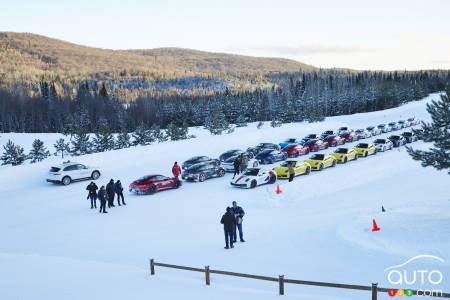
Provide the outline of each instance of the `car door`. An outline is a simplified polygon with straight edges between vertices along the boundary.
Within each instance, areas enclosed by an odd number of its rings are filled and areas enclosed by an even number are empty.
[[[90,171],[90,169],[86,167],[87,166],[81,164],[77,164],[77,170],[79,178],[87,178],[91,176]]]
[[[215,163],[211,163],[213,164],[209,164],[205,166],[205,170],[206,178],[210,178],[214,176],[215,176]]]
[[[65,167],[63,171],[64,171],[65,175],[64,173],[65,177],[66,175],[70,177],[72,180],[77,179],[79,179],[78,168],[77,170],[77,165],[71,165],[66,167]]]

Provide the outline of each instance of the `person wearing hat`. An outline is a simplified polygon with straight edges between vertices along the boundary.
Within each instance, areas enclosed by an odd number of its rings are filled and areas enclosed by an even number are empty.
[[[116,206],[114,204],[114,202],[115,190],[114,181],[112,178],[109,183],[106,186],[106,191],[108,203],[108,208]]]
[[[88,195],[88,199],[90,199],[91,203],[91,209],[96,208],[97,208],[96,206],[97,192],[98,188],[96,184],[92,181],[87,187],[87,188],[85,189],[89,191]]]
[[[237,201],[233,201],[232,203],[231,212],[234,216],[236,221],[235,222],[233,230],[233,242],[236,243],[237,239],[237,228],[239,231],[240,242],[246,242],[243,238],[242,223],[245,213],[241,206],[237,206]]]
[[[100,201],[100,213],[107,213],[106,210],[106,192],[104,184],[100,189],[98,193],[98,197]]]
[[[235,223],[235,218],[231,211],[230,207],[226,207],[226,212],[222,217],[220,222],[224,225],[225,242],[226,244],[225,249],[234,248],[233,243],[233,230]]]

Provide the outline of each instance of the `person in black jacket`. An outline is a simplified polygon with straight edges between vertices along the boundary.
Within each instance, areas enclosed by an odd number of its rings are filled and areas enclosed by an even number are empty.
[[[109,183],[108,183],[106,187],[106,191],[108,203],[108,208],[113,207],[115,206],[113,202],[114,202],[115,189],[114,185],[114,181],[112,178]]]
[[[233,180],[236,175],[239,175],[240,171],[240,160],[238,155],[234,160],[233,165],[234,167],[234,171]]]
[[[100,201],[100,213],[107,213],[106,210],[106,195],[105,186],[101,186],[101,187],[98,193],[98,197]]]
[[[122,185],[120,180],[117,180],[115,184],[115,192],[117,195],[118,204],[120,207],[120,198],[122,198],[122,204],[125,205],[127,204],[124,202],[123,189]]]
[[[96,204],[97,194],[98,187],[97,186],[94,182],[92,182],[87,186],[86,191],[87,189],[89,191],[88,195],[88,199],[90,199],[91,203],[91,209],[96,208],[97,208]]]
[[[234,248],[233,243],[233,230],[235,222],[235,218],[231,211],[230,207],[227,207],[226,212],[222,217],[221,220],[221,224],[225,225],[224,226],[225,242],[226,244],[225,249]]]

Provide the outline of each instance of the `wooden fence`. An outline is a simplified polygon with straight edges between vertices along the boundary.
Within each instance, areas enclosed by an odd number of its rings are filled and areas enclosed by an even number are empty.
[[[279,295],[284,295],[285,291],[285,283],[294,284],[315,286],[336,288],[371,291],[371,300],[377,300],[377,292],[388,292],[389,288],[379,288],[377,283],[373,283],[369,286],[356,285],[321,282],[289,279],[285,279],[283,274],[278,277],[271,277],[224,271],[216,270],[212,270],[208,265],[203,268],[198,268],[175,265],[155,262],[154,259],[150,259],[150,274],[155,276],[155,266],[169,268],[205,273],[205,281],[206,285],[210,286],[210,278],[211,274],[216,274],[248,278],[267,281],[278,282],[279,290]],[[442,293],[437,294],[425,295],[426,296],[450,298],[450,293]],[[413,290],[413,295],[419,295],[417,290]]]

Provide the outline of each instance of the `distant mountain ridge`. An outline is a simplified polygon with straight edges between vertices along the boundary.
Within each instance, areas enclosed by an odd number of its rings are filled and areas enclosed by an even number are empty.
[[[245,75],[258,76],[273,72],[293,72],[313,70],[318,68],[293,60],[280,58],[267,58],[218,53],[178,48],[164,48],[133,50],[111,50],[84,46],[35,34],[26,33],[0,32],[0,79],[7,80],[24,78],[34,80],[42,76],[52,75],[66,77],[75,77],[98,73],[118,73],[123,75],[136,73],[141,73],[162,78],[174,78],[196,76],[222,76],[226,75],[239,76]]]

